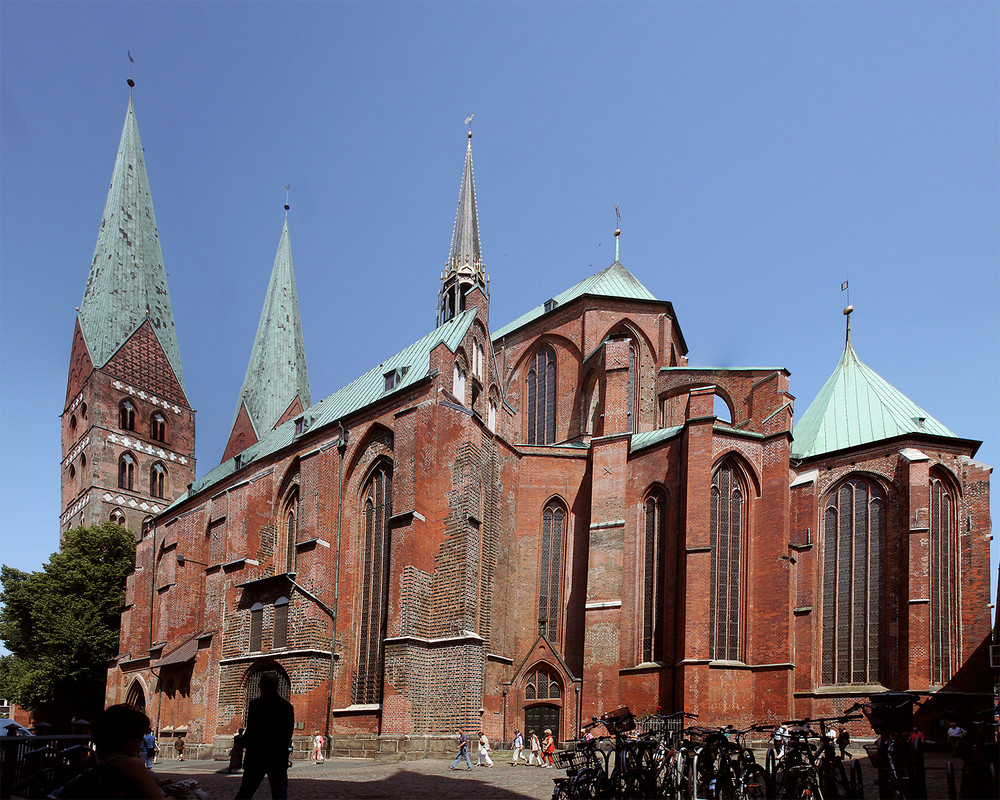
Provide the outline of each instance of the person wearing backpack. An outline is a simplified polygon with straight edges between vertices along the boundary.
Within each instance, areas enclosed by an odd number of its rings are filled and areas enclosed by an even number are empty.
[[[152,770],[158,750],[158,746],[154,735],[151,728],[149,728],[143,738],[140,750],[141,754],[148,769]]]

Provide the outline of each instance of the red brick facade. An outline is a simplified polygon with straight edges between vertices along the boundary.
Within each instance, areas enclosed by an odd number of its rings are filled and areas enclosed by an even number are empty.
[[[148,320],[141,325],[102,368],[94,368],[78,321],[74,335],[65,407],[62,416],[62,500],[60,531],[115,519],[138,533],[195,479],[195,416]],[[123,458],[128,463],[122,475]]]
[[[308,415],[288,421],[291,442],[265,457],[238,464],[160,516],[141,535],[121,631],[121,655],[109,672],[108,702],[141,697],[162,731],[186,730],[189,743],[222,754],[244,718],[248,693],[262,668],[285,674],[299,725],[297,748],[317,731],[329,731],[335,752],[398,758],[448,750],[458,725],[504,740],[543,718],[565,741],[588,716],[628,704],[637,714],[689,710],[706,723],[775,720],[838,710],[880,687],[928,691],[952,709],[988,697],[989,468],[974,461],[975,442],[915,436],[799,462],[791,460],[793,401],[784,369],[691,369],[671,305],[657,301],[584,295],[499,338],[481,368],[473,353],[490,341],[486,297],[475,290],[466,300],[477,316],[454,351],[442,343],[431,352],[429,378],[336,420],[309,428]],[[883,581],[878,587],[885,637],[872,644],[871,682],[825,682],[824,661],[824,524],[830,499],[853,478],[875,485],[885,507]],[[955,606],[949,680],[932,683],[929,563],[929,486],[934,475],[947,484],[961,603]],[[124,389],[99,370],[86,379],[63,420],[86,398],[104,450],[92,467],[106,482],[124,444],[107,443]],[[554,439],[528,445],[529,413],[547,415],[528,381],[540,347],[554,352]],[[193,453],[193,416],[185,404],[170,420]],[[731,409],[730,423],[713,416],[716,395]],[[469,378],[459,385],[452,379],[456,362]],[[487,403],[497,406],[495,430],[490,430]],[[720,469],[732,478],[722,502]],[[371,504],[376,480],[386,504]],[[64,506],[78,495],[64,487]]]

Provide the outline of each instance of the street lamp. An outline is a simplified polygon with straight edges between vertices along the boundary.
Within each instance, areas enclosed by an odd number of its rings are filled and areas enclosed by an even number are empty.
[[[175,556],[177,565],[182,567],[188,562],[193,563],[204,566],[209,566],[208,564],[185,557],[182,553],[176,552]]]

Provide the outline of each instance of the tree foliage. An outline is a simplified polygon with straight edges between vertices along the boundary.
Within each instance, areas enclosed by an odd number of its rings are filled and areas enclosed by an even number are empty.
[[[85,716],[94,714],[103,707],[108,662],[117,654],[120,620],[124,599],[126,577],[134,566],[135,538],[131,532],[111,522],[72,530],[64,535],[60,548],[38,572],[26,572],[4,565],[0,571],[0,637],[11,654],[0,659],[0,693],[28,710],[44,711],[54,717]]]

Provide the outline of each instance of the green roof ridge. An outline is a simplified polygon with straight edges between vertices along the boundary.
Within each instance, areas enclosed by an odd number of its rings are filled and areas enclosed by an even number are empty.
[[[583,295],[592,295],[640,300],[659,301],[619,260],[612,264],[552,298],[555,304],[552,308],[557,308]],[[499,329],[493,332],[492,337],[495,341],[546,314],[548,302],[541,304]]]
[[[952,431],[925,411],[860,360],[848,339],[844,352],[835,370],[794,427],[792,457],[801,459],[880,441],[908,434],[919,434],[958,438]]]
[[[87,285],[78,318],[91,360],[97,369],[104,366],[144,321],[148,320],[186,396],[179,349],[142,147],[132,101],[130,97]]]
[[[246,374],[237,403],[233,421],[235,426],[241,405],[245,405],[258,439],[273,428],[298,395],[304,408],[311,406],[311,399],[301,322],[287,220],[286,216],[279,242]]]

